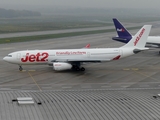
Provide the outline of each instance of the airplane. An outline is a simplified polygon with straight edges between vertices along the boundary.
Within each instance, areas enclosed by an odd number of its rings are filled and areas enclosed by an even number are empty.
[[[113,18],[113,22],[115,26],[115,28],[117,32],[118,36],[114,37],[111,38],[114,40],[119,41],[124,43],[128,43],[132,38],[133,37],[131,33],[127,30],[121,22],[115,18]],[[146,44],[146,47],[154,47],[155,48],[160,47],[160,36],[148,36]],[[160,55],[160,50],[159,53]]]
[[[91,62],[95,63],[96,62],[107,62],[113,60],[118,60],[121,58],[127,57],[140,52],[141,51],[149,49],[145,47],[147,37],[148,37],[151,27],[151,25],[144,25],[128,43],[121,47],[117,48],[101,48],[73,49],[66,49],[46,50],[26,50],[13,52],[4,57],[3,60],[10,63],[19,65],[19,70],[21,71],[23,70],[22,65],[32,65],[47,64],[53,66],[53,69],[56,71],[69,70],[71,69],[77,71],[85,71],[85,67],[81,67],[83,63]]]

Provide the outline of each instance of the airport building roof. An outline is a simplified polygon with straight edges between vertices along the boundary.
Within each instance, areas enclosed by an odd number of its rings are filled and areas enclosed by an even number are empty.
[[[3,120],[107,120],[105,119],[112,120],[126,120],[135,119],[137,120],[142,119],[147,120],[156,119],[160,119],[160,99],[158,95],[159,89],[146,90],[132,89],[127,90],[119,89],[121,90],[81,90],[59,91],[0,91],[0,119]],[[18,100],[32,100],[35,101],[31,104],[18,104]]]

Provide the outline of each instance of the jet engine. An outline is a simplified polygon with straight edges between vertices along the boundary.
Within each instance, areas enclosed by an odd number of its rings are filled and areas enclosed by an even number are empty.
[[[53,69],[57,71],[68,70],[72,68],[72,65],[70,63],[60,62],[54,62],[53,65]]]

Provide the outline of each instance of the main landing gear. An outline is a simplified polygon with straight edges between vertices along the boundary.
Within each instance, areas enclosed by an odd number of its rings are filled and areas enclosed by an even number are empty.
[[[83,67],[78,66],[74,65],[72,66],[72,70],[77,71],[85,71],[85,68]]]
[[[23,69],[21,65],[19,65],[19,71],[22,71]]]

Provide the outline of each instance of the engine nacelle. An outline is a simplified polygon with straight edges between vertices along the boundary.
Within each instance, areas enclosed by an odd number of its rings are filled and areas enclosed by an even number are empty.
[[[57,71],[68,70],[72,68],[72,65],[70,63],[60,62],[54,62],[53,65],[53,69]]]

